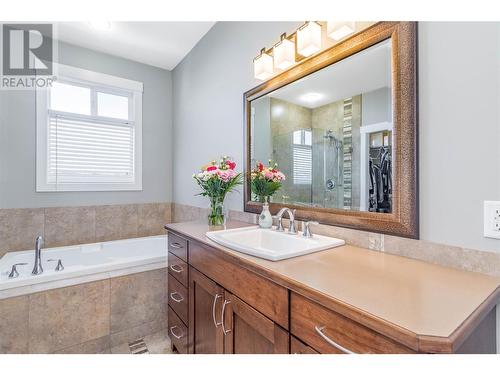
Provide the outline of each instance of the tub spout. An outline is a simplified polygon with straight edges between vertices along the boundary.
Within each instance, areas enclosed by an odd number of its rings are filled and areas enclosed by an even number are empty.
[[[43,237],[39,235],[36,239],[35,244],[35,260],[34,267],[32,273],[34,275],[38,275],[43,273],[43,270],[41,262],[41,250],[43,243]]]

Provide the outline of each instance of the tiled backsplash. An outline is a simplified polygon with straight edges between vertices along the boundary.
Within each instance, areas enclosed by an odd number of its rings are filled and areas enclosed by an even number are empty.
[[[482,251],[440,244],[419,240],[415,240],[339,227],[324,225],[319,225],[312,228],[315,233],[341,238],[349,244],[374,250],[407,257],[449,267],[487,274],[494,276],[500,276],[500,253]],[[196,220],[204,217],[208,214],[206,209],[172,203],[173,222]],[[230,219],[253,223],[257,223],[257,215],[238,211],[230,211]]]
[[[165,233],[163,226],[171,220],[171,203],[148,203],[146,204],[112,205],[96,206],[62,207],[16,209],[0,209],[0,258],[5,252],[33,249],[36,235],[44,235],[44,247],[52,247],[95,242],[115,240],[127,238],[157,235]]]
[[[35,237],[39,234],[44,235],[46,247],[50,247],[162,234],[164,233],[163,226],[170,221],[178,222],[204,219],[208,213],[208,209],[173,203],[150,203],[142,204],[46,208],[28,209],[0,209],[0,256],[9,251],[33,249]],[[500,253],[488,252],[374,233],[326,225],[319,225],[314,228],[316,233],[342,238],[349,244],[442,265],[496,276],[500,276]],[[253,223],[257,223],[257,215],[238,211],[230,211],[230,219]]]

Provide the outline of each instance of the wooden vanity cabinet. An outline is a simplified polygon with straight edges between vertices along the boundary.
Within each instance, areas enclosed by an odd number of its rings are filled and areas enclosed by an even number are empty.
[[[208,243],[176,233],[169,232],[168,250],[169,268],[168,331],[174,348],[180,353],[210,353],[214,354],[245,353],[263,354],[268,353],[332,354],[349,353],[382,353],[386,354],[405,353],[495,353],[495,304],[500,293],[494,293],[483,303],[486,307],[476,311],[472,316],[468,326],[463,325],[449,337],[438,337],[418,335],[388,322],[377,320],[362,311],[360,312],[314,293],[314,290],[292,285],[287,280],[271,279],[264,269],[249,267],[244,260],[230,253],[213,247]]]

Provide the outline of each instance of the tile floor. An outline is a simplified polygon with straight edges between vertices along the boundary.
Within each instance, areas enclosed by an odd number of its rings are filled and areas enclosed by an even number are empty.
[[[143,339],[147,347],[149,354],[172,354],[170,340],[168,336],[166,331],[162,331],[157,333],[146,336]],[[111,354],[131,354],[130,348],[128,343],[125,343],[111,348]]]

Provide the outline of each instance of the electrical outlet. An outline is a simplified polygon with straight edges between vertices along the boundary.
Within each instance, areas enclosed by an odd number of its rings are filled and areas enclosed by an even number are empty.
[[[486,237],[500,239],[500,201],[484,201],[484,236]]]

